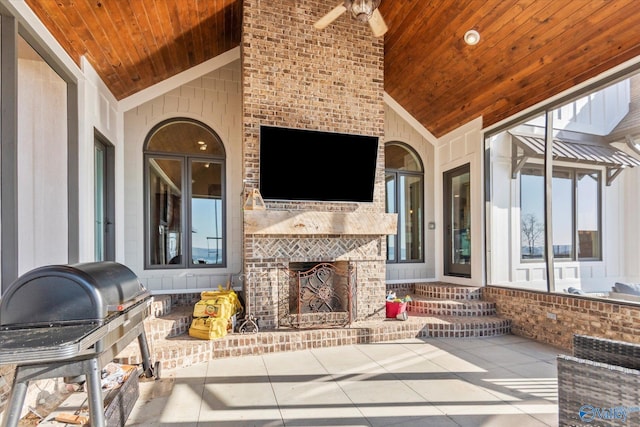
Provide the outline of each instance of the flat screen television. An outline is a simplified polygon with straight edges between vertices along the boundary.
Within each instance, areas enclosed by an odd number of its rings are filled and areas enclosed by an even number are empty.
[[[371,136],[266,126],[260,126],[260,182],[259,189],[264,200],[320,201],[353,202],[373,202],[378,146],[378,137]]]

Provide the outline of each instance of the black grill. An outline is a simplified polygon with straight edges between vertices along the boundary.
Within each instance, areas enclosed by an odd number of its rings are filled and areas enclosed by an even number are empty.
[[[57,265],[41,267],[31,271],[18,278],[7,290],[0,301],[0,364],[13,364],[17,366],[10,399],[3,420],[3,427],[13,427],[17,425],[30,380],[61,377],[75,378],[84,375],[87,382],[91,423],[92,427],[105,427],[105,421],[101,390],[101,367],[116,356],[137,336],[143,362],[143,368],[147,377],[153,376],[143,321],[149,315],[152,298],[133,272],[125,266],[114,262],[96,262],[70,265]]]

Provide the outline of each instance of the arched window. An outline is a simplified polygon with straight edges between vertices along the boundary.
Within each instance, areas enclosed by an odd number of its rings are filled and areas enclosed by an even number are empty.
[[[145,268],[176,268],[221,267],[226,266],[225,217],[225,150],[220,138],[212,129],[194,120],[181,118],[167,120],[155,126],[146,137],[144,152],[146,200],[145,207]]]
[[[398,213],[398,230],[396,235],[388,235],[387,240],[387,263],[424,262],[424,175],[422,163],[413,149],[400,142],[387,142],[385,146],[385,157],[386,213]]]

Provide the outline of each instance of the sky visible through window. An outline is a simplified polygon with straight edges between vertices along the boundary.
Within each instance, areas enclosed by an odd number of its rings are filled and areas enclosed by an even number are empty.
[[[204,198],[194,198],[192,200],[192,240],[193,256],[194,260],[205,260],[207,264],[216,263],[221,263],[220,258],[222,254],[222,247],[220,247],[222,234],[222,202],[220,199]]]
[[[597,232],[599,227],[599,182],[598,175],[593,172],[583,172],[577,173],[576,208],[573,207],[574,200],[573,193],[574,182],[572,172],[555,172],[552,184],[553,239],[554,253],[560,257],[571,257],[576,225],[579,232]],[[521,175],[521,216],[523,223],[521,228],[522,238],[522,252],[524,257],[539,258],[543,256],[544,248],[544,179],[541,169],[527,169]],[[574,210],[577,223],[574,227]]]

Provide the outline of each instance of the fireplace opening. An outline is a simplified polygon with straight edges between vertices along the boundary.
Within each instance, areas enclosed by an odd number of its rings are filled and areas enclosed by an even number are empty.
[[[352,262],[344,261],[332,262],[292,262],[284,269],[281,280],[279,304],[279,325],[285,327],[306,328],[321,327],[342,326],[352,323],[356,315],[356,275],[355,268]]]

